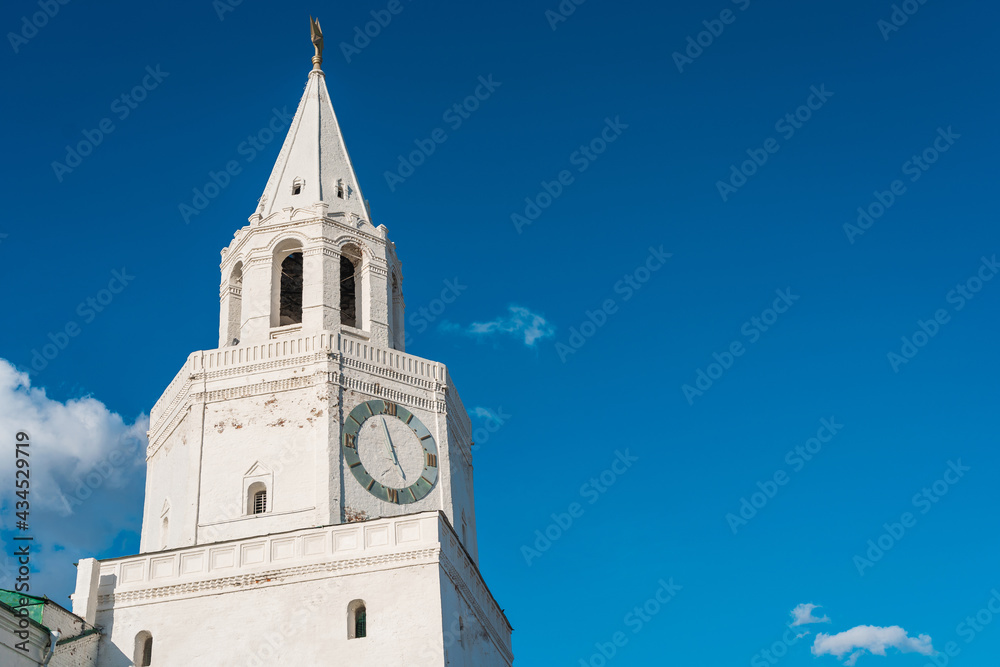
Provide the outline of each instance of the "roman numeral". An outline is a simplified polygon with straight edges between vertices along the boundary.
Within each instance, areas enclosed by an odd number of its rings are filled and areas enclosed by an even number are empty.
[[[392,503],[398,504],[399,500],[398,493],[399,493],[398,489],[390,488],[386,488],[387,496],[388,501]]]
[[[356,449],[357,446],[356,435],[348,433],[344,434],[344,439],[345,447],[352,448]]]
[[[426,467],[437,467],[437,456],[428,452],[425,452],[426,462]]]
[[[389,415],[395,417],[397,416],[397,405],[394,403],[386,401],[383,401],[384,407],[384,414]]]

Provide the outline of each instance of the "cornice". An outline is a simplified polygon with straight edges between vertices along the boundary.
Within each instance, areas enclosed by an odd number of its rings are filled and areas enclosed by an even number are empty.
[[[325,216],[316,213],[314,217],[296,220],[289,220],[278,223],[268,223],[266,219],[248,229],[241,228],[242,233],[227,246],[224,260],[220,264],[220,269],[226,268],[230,262],[243,253],[247,244],[251,238],[258,234],[265,233],[270,234],[321,222],[324,230],[331,229],[336,230],[342,234],[347,233],[354,237],[362,239],[376,245],[386,245],[392,242],[377,234],[366,231],[344,221],[339,220],[329,215]],[[333,235],[322,234],[318,236],[307,236],[308,243],[313,244],[322,241],[325,246],[334,243],[337,236]],[[245,264],[252,262],[254,258],[243,259]],[[269,216],[281,215],[280,211]],[[271,257],[264,257],[269,261]]]
[[[389,553],[350,559],[323,562],[266,570],[260,572],[203,580],[198,580],[177,584],[139,589],[117,593],[100,595],[98,599],[99,611],[147,601],[158,601],[169,598],[193,594],[208,595],[241,591],[251,586],[262,588],[285,584],[289,577],[303,577],[319,573],[329,573],[363,569],[381,565],[397,566],[408,561],[432,559],[441,553],[441,546],[398,553]]]

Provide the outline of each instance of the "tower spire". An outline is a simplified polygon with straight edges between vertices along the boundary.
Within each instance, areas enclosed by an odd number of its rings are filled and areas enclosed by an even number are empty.
[[[323,37],[321,27],[319,21],[310,16],[311,36],[311,40],[315,48],[315,54],[312,59],[314,70],[321,71],[323,44]]]
[[[310,16],[311,37],[315,52],[304,92],[259,203],[256,214],[263,218],[284,209],[309,207],[320,202],[328,204],[331,214],[353,215],[366,220],[370,217],[332,105],[322,69],[323,35],[319,20]]]

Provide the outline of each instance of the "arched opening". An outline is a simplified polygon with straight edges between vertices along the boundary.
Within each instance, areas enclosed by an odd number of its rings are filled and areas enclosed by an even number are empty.
[[[233,345],[238,345],[241,333],[242,319],[242,297],[243,263],[239,261],[233,269],[229,277],[227,289],[228,306],[227,321],[227,339],[224,344]]]
[[[301,242],[292,238],[279,243],[274,253],[274,261],[272,273],[272,306],[271,327],[277,327],[302,324],[303,309],[304,260]]]
[[[169,520],[168,516],[163,516],[161,524],[161,549],[165,549],[167,548],[169,532]]]
[[[404,306],[399,277],[394,270],[392,276],[391,299],[390,316],[392,329],[393,347],[398,350],[403,350],[405,346]]]
[[[153,639],[151,633],[147,631],[141,631],[136,635],[135,642],[133,662],[136,667],[150,667],[152,664],[152,659]]]
[[[361,265],[361,255],[359,250],[351,246],[345,246],[342,251],[340,262],[340,302],[341,324],[360,329],[362,325],[360,309],[359,269]]]
[[[292,195],[297,195],[301,194],[304,182],[301,178],[297,178],[293,180],[292,189]]]
[[[363,600],[355,600],[348,604],[348,639],[352,639],[363,638],[367,636],[367,619],[366,606]]]
[[[249,486],[247,494],[247,514],[251,515],[266,514],[268,506],[267,490],[266,485],[262,482],[255,482]]]
[[[303,254],[299,252],[294,252],[284,259],[281,266],[281,281],[279,326],[302,323],[303,262]]]
[[[345,199],[345,194],[344,185],[342,180],[338,180],[337,185],[337,197],[341,199]]]

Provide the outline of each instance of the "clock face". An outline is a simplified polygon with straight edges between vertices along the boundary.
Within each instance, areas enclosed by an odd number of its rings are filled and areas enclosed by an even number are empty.
[[[432,435],[416,416],[404,408],[388,401],[373,400],[362,403],[353,410],[345,421],[342,438],[342,447],[345,460],[355,478],[368,492],[384,501],[399,504],[413,503],[428,495],[437,481],[438,471],[436,444]]]

